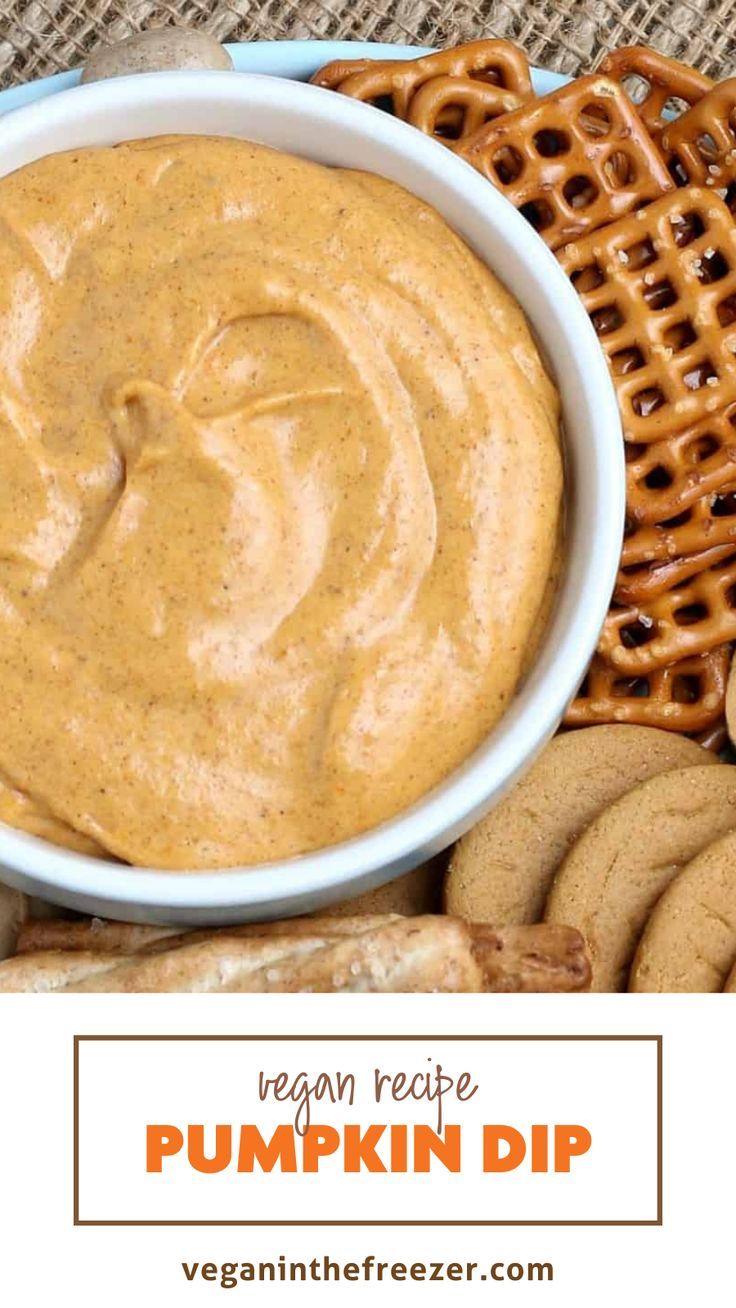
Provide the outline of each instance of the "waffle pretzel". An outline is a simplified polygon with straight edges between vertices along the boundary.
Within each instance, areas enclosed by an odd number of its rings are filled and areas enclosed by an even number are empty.
[[[736,550],[736,481],[732,481],[717,494],[703,496],[682,513],[662,524],[643,525],[625,538],[622,550],[622,566],[626,568],[645,563],[670,561],[685,556],[690,556],[722,546],[730,549],[732,553]]]
[[[724,201],[702,187],[670,192],[644,209],[570,245],[557,256],[578,292],[596,330],[610,366],[618,396],[626,439],[641,443],[661,440],[717,413],[736,400],[736,225]]]
[[[689,658],[639,677],[624,677],[599,656],[594,656],[583,684],[565,716],[565,724],[572,727],[582,727],[605,723],[628,723],[686,733],[705,732],[723,716],[730,655],[729,647],[724,646],[705,655]]]
[[[366,916],[342,920],[342,930],[335,930],[334,919],[314,919],[276,924],[277,930],[247,928],[179,934],[167,940],[153,927],[152,948],[143,944],[142,928],[138,928],[137,947],[121,953],[117,924],[109,924],[115,948],[107,951],[105,927],[88,930],[86,946],[80,946],[80,929],[65,923],[54,933],[47,923],[46,944],[54,934],[57,948],[30,949],[0,965],[0,992],[16,991],[195,992],[461,992],[579,990],[588,983],[589,967],[580,935],[567,928],[547,925],[495,928],[448,916]],[[66,935],[73,937],[72,948],[63,948]]]
[[[519,209],[554,251],[577,237],[604,226],[668,191],[673,185],[663,161],[626,94],[617,83],[590,74],[486,126],[466,142],[460,153]]]
[[[707,569],[713,567],[731,557],[735,547],[733,543],[715,546],[696,553],[655,563],[642,563],[620,568],[614,593],[614,599],[618,604],[626,606],[644,604],[669,590],[682,585],[686,581]]]
[[[608,54],[601,62],[598,71],[605,76],[621,84],[628,93],[648,131],[657,140],[668,123],[667,109],[672,101],[683,102],[686,110],[700,101],[714,86],[712,79],[692,68],[645,46],[626,46]],[[644,94],[637,98],[632,92],[638,85]],[[628,82],[633,82],[636,86],[629,91]]]
[[[665,440],[644,446],[626,445],[627,515],[632,525],[662,523],[680,514],[703,496],[717,492],[736,479],[736,404],[731,404],[722,411]]]
[[[611,610],[605,620],[597,651],[620,674],[637,677],[695,654],[702,654],[736,638],[736,557],[732,554],[728,560],[695,576],[643,605]]]
[[[412,97],[418,89],[431,79],[439,77],[469,78],[494,85],[528,100],[533,95],[528,61],[520,49],[504,39],[493,39],[472,42],[426,56],[407,60],[359,61],[360,65],[336,82],[337,75],[345,70],[347,63],[328,64],[314,75],[310,81],[318,85],[335,87],[340,93],[365,102],[387,107],[399,118],[407,120]]]
[[[459,144],[473,135],[485,124],[522,106],[523,100],[518,94],[489,83],[480,82],[469,77],[442,76],[433,78],[422,85],[411,98],[407,120],[412,126],[452,148],[459,148]]]
[[[685,114],[666,126],[662,134],[661,147],[678,182],[711,187],[724,191],[736,178],[736,77],[717,84]]]

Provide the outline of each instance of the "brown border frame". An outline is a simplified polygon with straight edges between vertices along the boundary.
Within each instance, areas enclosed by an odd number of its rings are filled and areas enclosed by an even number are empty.
[[[579,1034],[510,1035],[434,1034],[403,1035],[373,1033],[360,1035],[234,1035],[230,1034],[182,1035],[75,1035],[73,1065],[73,1226],[120,1227],[460,1227],[572,1227],[601,1226],[606,1227],[663,1226],[663,1039],[661,1035],[601,1035]],[[651,1219],[573,1219],[406,1220],[278,1220],[214,1219],[198,1220],[176,1219],[82,1219],[79,1215],[80,1185],[79,1152],[79,1051],[81,1042],[227,1042],[324,1041],[341,1042],[379,1040],[390,1042],[420,1041],[429,1039],[447,1041],[506,1042],[654,1042],[657,1050],[657,1216]]]

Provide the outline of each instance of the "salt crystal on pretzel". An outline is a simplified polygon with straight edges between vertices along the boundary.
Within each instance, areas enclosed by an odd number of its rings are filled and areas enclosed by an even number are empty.
[[[685,64],[644,46],[624,46],[607,55],[600,64],[598,72],[621,84],[631,100],[650,134],[657,140],[669,121],[668,111],[676,107],[686,110],[701,100],[714,86],[712,79]]]
[[[632,524],[662,523],[680,514],[704,495],[716,492],[736,479],[736,404],[731,404],[723,410],[660,442],[639,446],[629,443],[626,448],[627,516]]]
[[[679,182],[727,190],[736,179],[736,77],[717,84],[686,113],[664,128],[661,139],[661,149],[670,162],[673,174]]]
[[[736,224],[724,201],[702,187],[671,191],[645,208],[565,247],[558,256],[591,318],[613,374],[626,438],[639,443],[661,440],[719,412],[736,399]]]
[[[577,80],[483,128],[467,141],[459,153],[489,180],[524,214],[552,249],[556,250],[578,237],[606,225],[672,189],[673,184],[660,155],[621,86],[596,74]]]
[[[687,733],[705,731],[721,718],[724,710],[726,685],[730,660],[730,648],[726,645],[705,655],[691,658],[636,678],[624,677],[599,656],[595,656],[577,696],[566,712],[564,720],[567,726],[582,727],[605,723],[628,723]]]
[[[736,638],[736,557],[732,554],[729,559],[643,604],[609,611],[598,644],[598,653],[621,675],[637,677],[679,661],[692,655],[705,653]]]

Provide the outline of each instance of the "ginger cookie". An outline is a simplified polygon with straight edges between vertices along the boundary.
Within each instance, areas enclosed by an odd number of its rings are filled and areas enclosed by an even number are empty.
[[[736,658],[734,658],[731,663],[726,692],[725,710],[728,733],[732,743],[736,744]]]
[[[541,919],[551,879],[577,837],[601,811],[639,783],[662,772],[717,762],[700,745],[680,735],[649,727],[626,725],[599,725],[556,736],[521,781],[495,809],[458,842],[452,854],[444,889],[446,911],[471,920],[524,925]]]
[[[707,846],[682,869],[658,902],[650,917],[640,942],[631,970],[629,990],[635,992],[664,993],[687,992],[697,993],[720,992],[727,984],[736,960],[736,832],[732,832]]]
[[[419,866],[408,873],[362,894],[321,910],[320,916],[344,916],[384,914],[398,914],[409,916],[438,913],[440,909],[442,881],[447,862],[446,855],[440,855]]]
[[[630,964],[650,914],[658,900],[683,867],[711,842],[736,828],[736,769],[728,764],[671,771],[644,782],[605,810],[578,840],[552,882],[544,920],[576,927],[585,939],[590,954],[592,970],[591,990],[608,992],[625,989]]]

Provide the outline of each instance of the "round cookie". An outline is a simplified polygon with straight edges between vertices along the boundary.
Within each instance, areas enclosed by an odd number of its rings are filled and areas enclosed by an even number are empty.
[[[25,896],[19,891],[0,883],[0,961],[9,958],[15,954],[18,935],[21,927],[27,916],[27,901]]]
[[[650,917],[638,948],[631,971],[628,990],[639,993],[718,992],[728,985],[731,972],[736,962],[736,832],[732,832],[706,847],[682,869],[658,902]]]
[[[718,765],[672,771],[647,780],[606,809],[578,840],[553,880],[545,911],[545,920],[576,927],[585,939],[591,962],[591,990],[608,992],[625,989],[629,965],[653,907],[681,869],[711,841],[736,828],[736,766]]]
[[[628,725],[600,725],[556,736],[516,787],[454,847],[444,888],[445,911],[473,920],[501,924],[525,924],[540,921],[552,877],[577,837],[604,808],[647,778],[678,768],[712,764],[718,761],[698,744],[680,735],[648,727]]]
[[[729,975],[723,988],[724,993],[736,993],[736,963],[735,963]]]
[[[731,663],[726,692],[725,711],[728,734],[733,744],[736,745],[736,658],[734,658]]]
[[[94,52],[86,62],[81,81],[87,83],[125,75],[147,72],[182,69],[209,69],[232,70],[232,58],[220,43],[204,31],[173,27],[163,27],[136,34],[109,46],[103,46]]]
[[[409,916],[439,913],[440,909],[442,879],[446,864],[446,856],[440,855],[421,865],[399,878],[357,896],[321,910],[318,916],[344,916],[384,914],[394,913]]]

